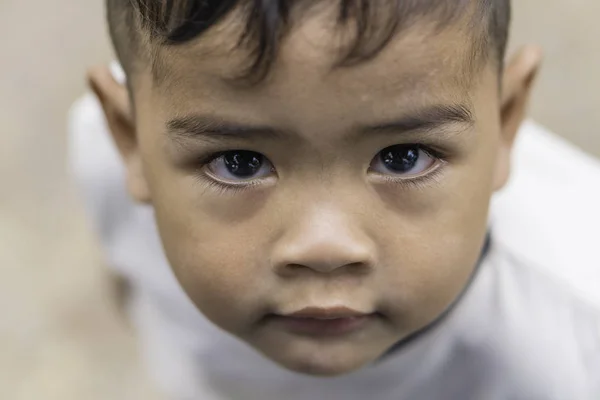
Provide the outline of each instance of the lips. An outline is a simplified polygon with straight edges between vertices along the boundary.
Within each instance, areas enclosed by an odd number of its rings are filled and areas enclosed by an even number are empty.
[[[293,313],[284,315],[274,315],[271,319],[274,323],[289,332],[295,334],[322,337],[341,336],[353,333],[365,328],[370,323],[374,321],[375,313],[366,313],[344,307],[326,308],[322,308],[308,307]]]
[[[340,319],[361,317],[369,314],[365,313],[348,308],[344,307],[324,308],[308,307],[298,311],[287,315],[288,317],[297,318],[302,318],[324,320]]]

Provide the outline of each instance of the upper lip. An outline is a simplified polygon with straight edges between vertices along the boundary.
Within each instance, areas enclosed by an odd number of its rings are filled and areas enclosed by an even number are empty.
[[[368,313],[358,311],[345,307],[322,308],[316,307],[308,307],[292,313],[283,316],[287,317],[298,318],[327,319],[336,319],[351,318],[362,317],[368,315]]]

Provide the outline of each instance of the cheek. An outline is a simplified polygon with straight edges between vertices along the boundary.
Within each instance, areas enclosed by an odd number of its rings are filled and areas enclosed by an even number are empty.
[[[240,334],[260,309],[263,303],[259,295],[265,293],[269,277],[267,268],[268,256],[265,251],[267,235],[253,217],[239,220],[218,217],[206,210],[217,210],[205,204],[206,200],[198,199],[199,189],[182,183],[180,187],[173,187],[169,184],[155,187],[154,196],[157,200],[154,205],[157,220],[166,255],[178,280],[187,294],[205,316],[223,329]],[[166,193],[177,193],[177,196],[163,195]]]
[[[458,228],[452,229],[448,228],[413,236],[410,240],[397,245],[393,255],[389,257],[391,261],[384,267],[388,270],[382,275],[378,285],[389,295],[384,299],[387,303],[386,308],[404,325],[399,328],[407,332],[415,331],[429,324],[454,302],[467,285],[479,257],[485,236],[485,228],[465,233]]]
[[[405,321],[410,331],[429,324],[454,301],[466,285],[478,260],[488,228],[488,213],[493,184],[493,146],[488,143],[482,144],[459,163],[451,165],[445,175],[436,186],[405,199],[398,195],[393,203],[387,202],[394,207],[392,214],[387,215],[386,224],[380,227],[380,232],[395,232],[394,236],[380,237],[379,243],[387,243],[384,248],[387,272],[379,283],[390,295],[390,304],[403,305],[394,311],[399,316],[398,320]]]
[[[257,209],[246,204],[261,204],[261,199],[244,197],[245,203],[234,202],[214,194],[209,195],[206,188],[192,172],[177,169],[170,165],[160,142],[147,139],[145,143],[144,155],[146,175],[152,195],[152,203],[165,253],[176,277],[186,293],[199,309],[218,326],[234,332],[242,329],[253,316],[248,311],[255,312],[260,306],[253,306],[260,303],[256,293],[264,293],[262,289],[266,280],[261,278],[267,259],[263,252],[265,235],[256,221]]]

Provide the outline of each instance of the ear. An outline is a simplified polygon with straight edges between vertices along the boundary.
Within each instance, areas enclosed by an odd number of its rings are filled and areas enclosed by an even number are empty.
[[[150,197],[147,182],[145,178],[139,148],[136,127],[129,95],[127,87],[117,82],[114,78],[108,67],[103,66],[91,69],[88,73],[88,83],[100,102],[104,112],[109,129],[117,148],[123,159],[126,171],[126,178],[128,190],[132,198],[138,202],[149,203]]]
[[[501,189],[506,183],[510,175],[511,155],[514,142],[520,127],[526,115],[531,91],[542,62],[542,52],[538,47],[528,46],[521,49],[506,66],[503,79],[501,106],[501,139],[496,171],[495,190]]]

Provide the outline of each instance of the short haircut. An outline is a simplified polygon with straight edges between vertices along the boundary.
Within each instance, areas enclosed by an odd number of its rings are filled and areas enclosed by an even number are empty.
[[[277,55],[280,42],[292,23],[290,16],[292,8],[302,4],[310,6],[323,0],[106,0],[110,32],[117,55],[128,74],[132,73],[139,61],[150,62],[153,69],[159,64],[155,59],[161,46],[175,46],[199,38],[212,27],[216,25],[235,9],[240,9],[245,19],[245,26],[238,44],[246,46],[251,56],[248,67],[240,76],[255,80],[264,78]],[[340,57],[338,66],[353,65],[370,59],[377,55],[396,34],[421,18],[428,16],[433,17],[441,29],[471,12],[473,16],[471,26],[473,40],[468,62],[472,65],[481,64],[493,57],[501,70],[503,65],[507,42],[511,13],[510,0],[334,0],[339,3],[338,22],[341,26],[353,25],[356,34],[347,50]],[[149,45],[155,51],[146,51]]]

